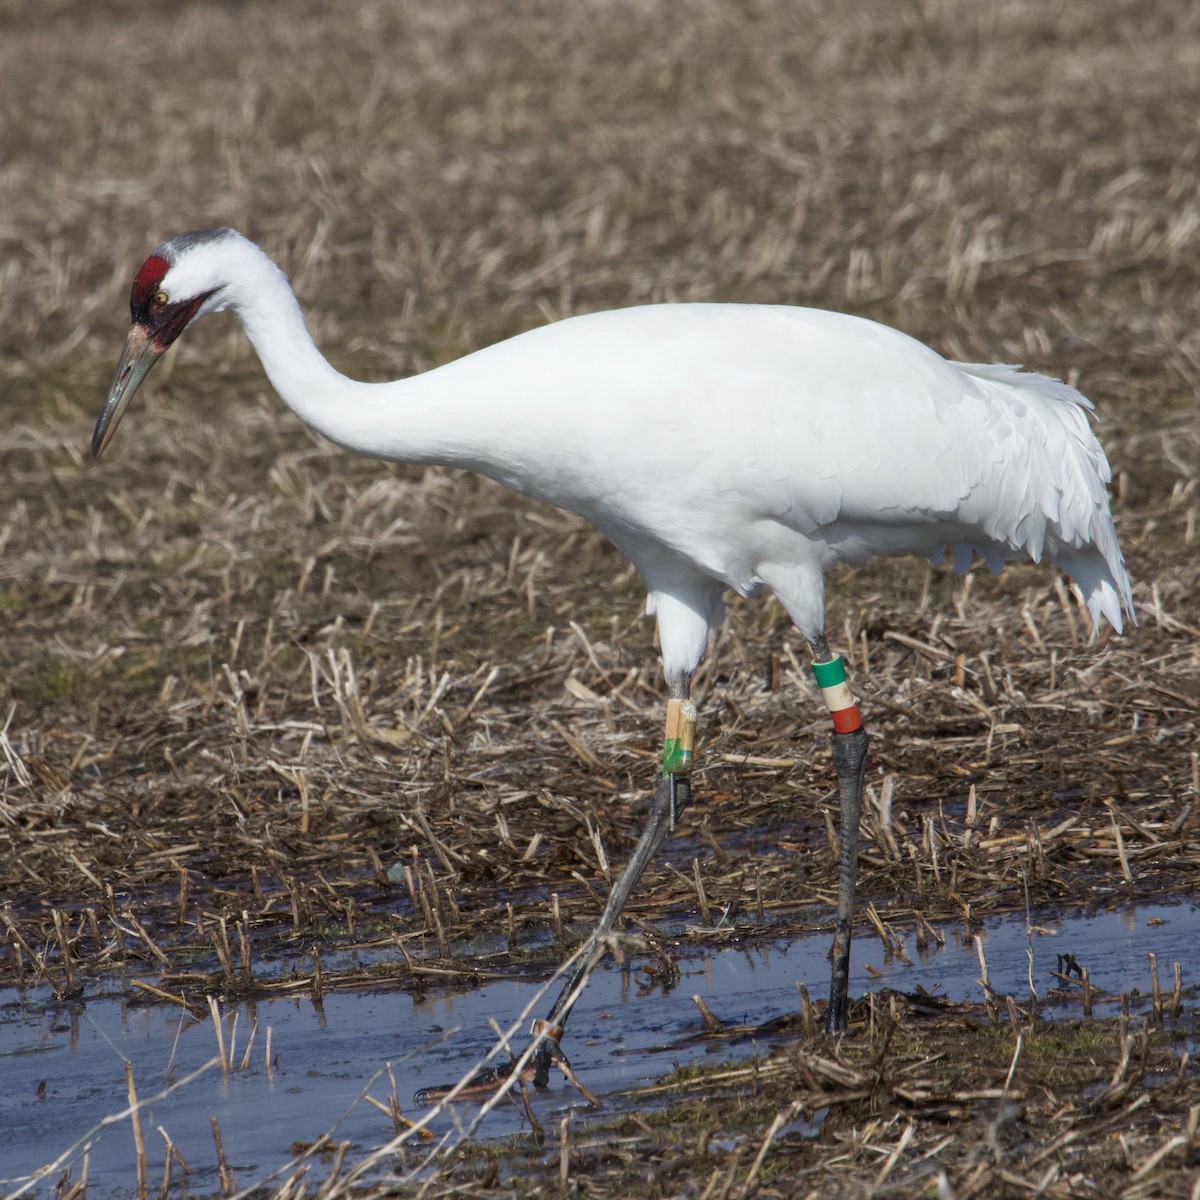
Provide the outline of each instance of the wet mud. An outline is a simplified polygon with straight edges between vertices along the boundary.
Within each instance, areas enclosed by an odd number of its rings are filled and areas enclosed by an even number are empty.
[[[327,1133],[352,1143],[351,1161],[391,1140],[394,1125],[366,1096],[386,1105],[393,1090],[409,1120],[424,1116],[411,1098],[422,1087],[454,1081],[471,1071],[497,1041],[491,1022],[506,1028],[545,990],[543,981],[513,978],[423,993],[343,991],[312,998],[278,998],[225,1006],[221,1011],[229,1072],[215,1065],[150,1105],[142,1114],[149,1160],[162,1164],[168,1135],[191,1171],[175,1166],[172,1195],[217,1193],[222,1185],[212,1129],[216,1120],[228,1168],[243,1187],[287,1166],[297,1151]],[[643,953],[597,968],[573,1017],[564,1047],[582,1081],[601,1098],[606,1114],[651,1111],[665,1096],[654,1083],[679,1069],[750,1058],[780,1038],[803,1037],[799,1029],[778,1029],[777,1018],[797,1011],[799,982],[818,1000],[827,986],[827,936],[823,933],[785,941],[731,937],[727,947],[677,952],[678,979],[666,982]],[[0,1178],[13,1182],[56,1160],[73,1146],[77,1178],[86,1133],[127,1105],[126,1059],[143,1100],[160,1093],[204,1067],[219,1051],[214,1025],[166,1004],[130,1002],[129,991],[115,984],[73,1003],[56,1002],[47,988],[8,989],[0,999],[0,1120],[7,1133],[0,1151]],[[851,995],[895,993],[982,1005],[980,946],[993,993],[1029,1004],[1031,977],[1043,1019],[1079,1019],[1082,993],[1067,960],[1087,969],[1097,1016],[1151,1004],[1146,955],[1155,954],[1168,992],[1173,962],[1191,963],[1200,940],[1200,908],[1180,903],[1065,916],[1009,914],[967,930],[959,923],[938,923],[925,950],[861,935],[855,945]],[[89,1197],[132,1196],[137,1184],[132,1125],[126,1118],[88,1138]],[[546,1126],[588,1106],[556,1071],[550,1089],[532,1095],[533,1114]],[[525,1110],[514,1098],[490,1112],[476,1135],[496,1142],[530,1129]],[[436,1115],[427,1126],[435,1138],[462,1128],[476,1113],[476,1103],[460,1103]],[[735,1034],[712,1036],[693,997]],[[31,1194],[52,1195],[57,1172]],[[1199,1049],[1194,1032],[1179,1035],[1193,1055]],[[418,1163],[423,1143],[409,1138],[411,1160]]]

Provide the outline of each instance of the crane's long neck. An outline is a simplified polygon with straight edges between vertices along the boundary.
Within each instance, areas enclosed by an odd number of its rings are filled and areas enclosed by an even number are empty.
[[[327,438],[356,453],[403,462],[456,465],[488,470],[489,424],[496,416],[476,372],[458,372],[451,386],[436,373],[383,383],[365,383],[340,374],[325,358],[314,343],[292,289],[282,271],[254,245],[244,243],[254,253],[245,255],[238,283],[230,286],[228,303],[235,309],[275,389],[288,406],[308,425]]]

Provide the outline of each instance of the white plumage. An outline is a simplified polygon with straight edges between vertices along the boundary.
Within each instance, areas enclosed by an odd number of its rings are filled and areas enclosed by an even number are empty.
[[[446,464],[480,471],[513,490],[549,501],[591,520],[630,558],[648,585],[650,610],[657,613],[667,674],[695,669],[727,587],[746,595],[770,586],[806,637],[821,633],[824,622],[822,571],[836,562],[862,563],[874,555],[920,554],[939,560],[947,549],[961,571],[977,553],[996,571],[1014,557],[1049,558],[1076,579],[1095,623],[1104,617],[1119,631],[1132,598],[1106,496],[1110,468],[1084,413],[1090,402],[1065,384],[1011,367],[953,364],[897,330],[852,316],[805,308],[703,304],[660,305],[594,313],[539,328],[413,378],[378,384],[351,381],[333,370],[315,347],[284,275],[255,245],[231,231],[206,231],[167,242],[155,252],[169,267],[155,285],[174,304],[205,295],[199,313],[230,307],[238,313],[279,395],[315,430],[356,453],[397,461]]]
[[[1014,558],[1049,559],[1075,578],[1096,625],[1104,618],[1119,632],[1133,601],[1107,500],[1108,462],[1088,423],[1088,400],[1065,384],[1012,367],[954,364],[900,332],[870,321],[826,311],[774,306],[672,304],[594,313],[539,328],[413,378],[372,385],[336,373],[316,349],[285,276],[261,250],[231,230],[183,234],[162,244],[139,271],[130,299],[134,325],[92,445],[99,455],[151,363],[197,315],[231,307],[241,320],[280,396],[309,426],[355,453],[403,462],[444,464],[478,471],[519,492],[544,499],[589,519],[634,563],[647,585],[673,695],[683,698],[729,587],[745,595],[770,587],[823,661],[825,657],[823,571],[837,562],[861,563],[876,555],[951,555],[962,570],[979,554],[995,571]],[[853,753],[834,744],[846,818],[856,826],[866,742],[860,732]],[[845,851],[838,915],[847,965],[856,846]],[[845,970],[838,981],[843,996],[829,1027],[845,1025]]]

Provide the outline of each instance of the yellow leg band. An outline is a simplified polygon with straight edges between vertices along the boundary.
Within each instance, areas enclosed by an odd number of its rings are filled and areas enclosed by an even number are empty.
[[[695,733],[698,713],[695,705],[690,700],[670,699],[667,704],[667,711],[663,758],[663,775],[688,776],[693,769],[695,750]]]

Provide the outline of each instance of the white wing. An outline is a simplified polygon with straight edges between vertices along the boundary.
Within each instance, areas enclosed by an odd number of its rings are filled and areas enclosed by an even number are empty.
[[[611,478],[622,478],[625,505],[600,502],[589,514],[604,527],[611,515],[645,527],[713,574],[742,587],[774,548],[770,521],[807,537],[820,551],[821,565],[875,555],[952,552],[960,570],[978,553],[997,571],[1011,558],[1048,556],[1077,580],[1096,622],[1103,614],[1119,631],[1123,607],[1132,612],[1130,589],[1108,506],[1109,465],[1088,423],[1086,398],[1060,382],[1012,367],[951,364],[924,345],[886,326],[841,314],[784,307],[699,305],[627,310],[566,323],[565,332],[588,323],[608,348],[606,361],[591,364],[597,421],[582,421]],[[590,357],[572,337],[573,363]]]
[[[1108,464],[1087,422],[1085,398],[1066,385],[1009,367],[953,364],[895,329],[841,314],[782,306],[664,305],[591,314],[538,329],[399,385],[434,406],[452,403],[459,420],[456,462],[589,517],[628,554],[643,573],[688,572],[747,591],[764,579],[777,589],[778,566],[817,571],[835,561],[861,561],[871,556],[918,553],[939,557],[949,547],[961,567],[977,552],[997,570],[1013,556],[1050,557],[1077,579],[1095,620],[1104,615],[1119,629],[1131,595],[1107,504]]]

